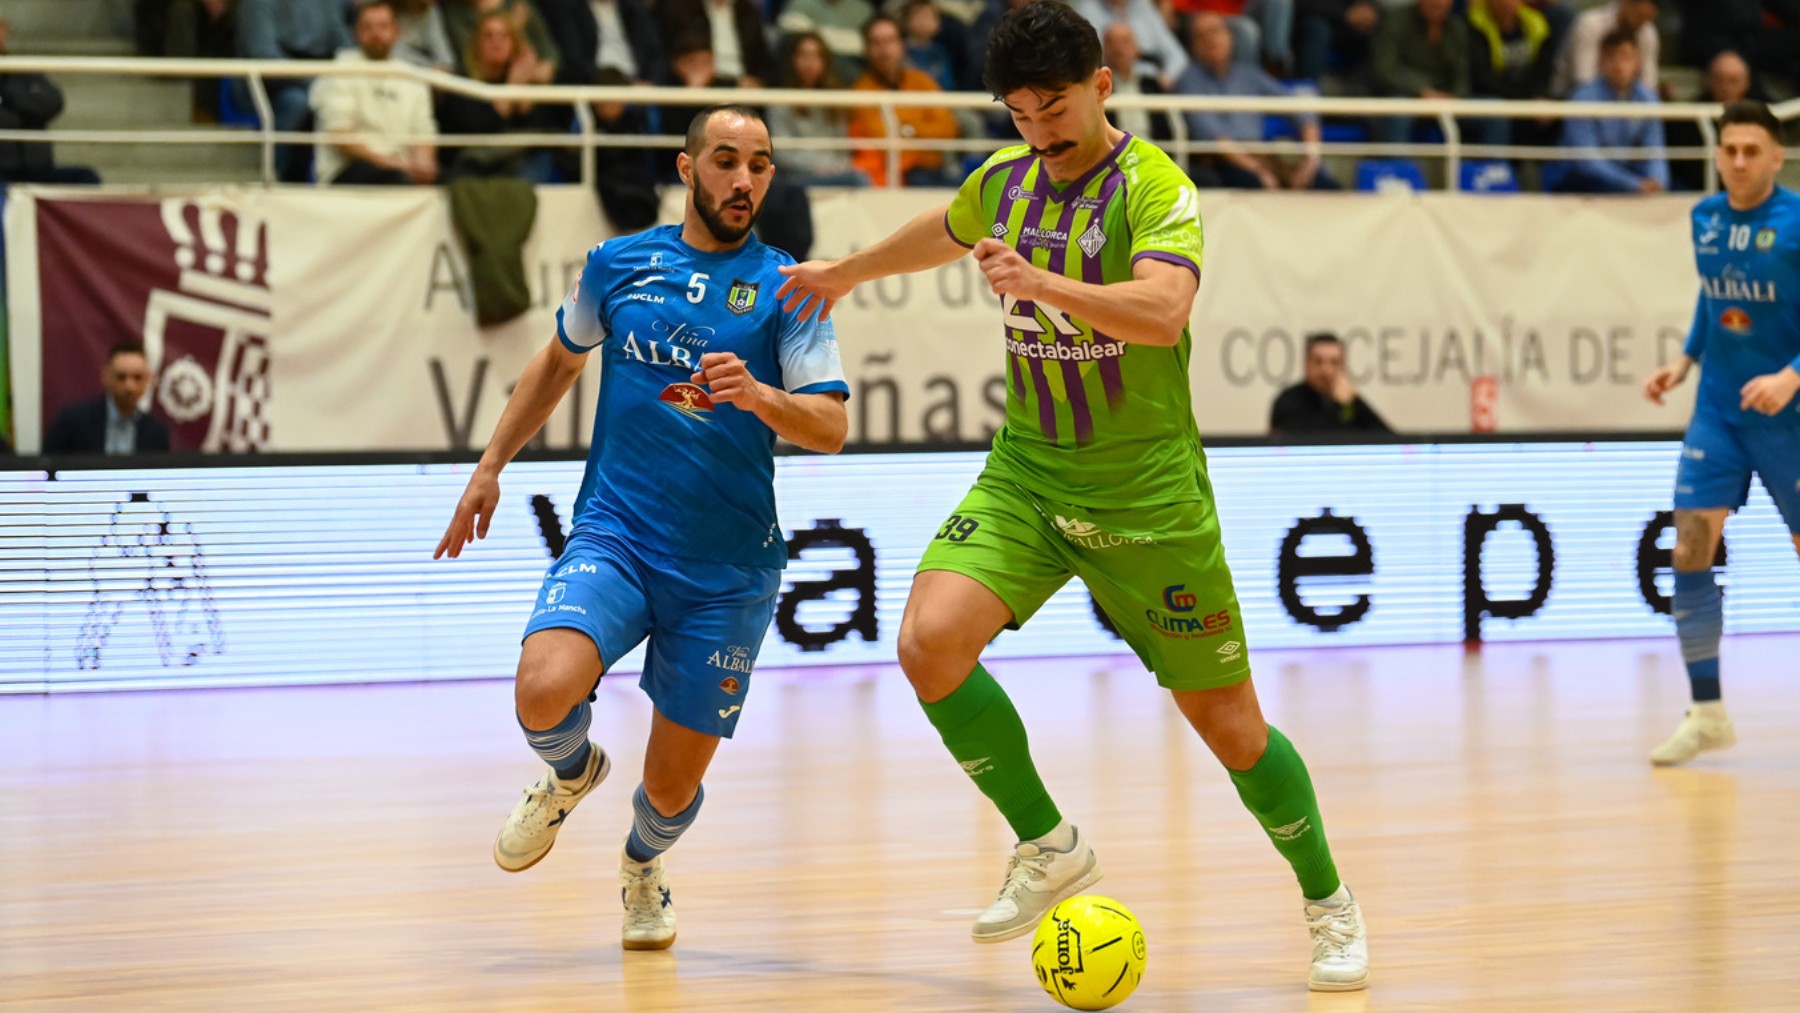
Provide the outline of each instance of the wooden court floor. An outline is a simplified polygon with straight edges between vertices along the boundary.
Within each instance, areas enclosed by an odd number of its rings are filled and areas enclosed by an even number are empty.
[[[593,730],[619,760],[612,780],[582,806],[545,862],[517,877],[492,866],[490,837],[537,765],[518,736],[505,683],[0,698],[0,1008],[39,1010],[1051,1010],[1029,971],[1026,940],[980,948],[967,940],[968,919],[999,884],[1009,833],[944,753],[895,669],[761,673],[739,739],[720,752],[700,822],[670,857],[681,939],[665,954],[620,951],[615,870],[648,709],[628,677],[603,687]],[[1031,729],[1041,769],[1065,810],[1089,833],[1109,873],[1098,889],[1135,909],[1149,937],[1148,975],[1124,1010],[1800,1010],[1800,635],[1728,640],[1724,666],[1742,744],[1685,769],[1652,771],[1644,756],[1677,719],[1685,696],[1674,641],[1369,650],[1263,653],[1257,671],[1267,710],[1309,759],[1340,866],[1366,908],[1374,962],[1372,990],[1362,995],[1309,995],[1303,984],[1308,948],[1293,880],[1172,706],[1129,659],[996,664]]]

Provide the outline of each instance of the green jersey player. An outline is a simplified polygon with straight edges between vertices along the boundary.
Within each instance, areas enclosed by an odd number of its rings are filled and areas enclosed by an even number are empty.
[[[1000,941],[1032,931],[1047,909],[1098,881],[1101,867],[1085,837],[1063,818],[1035,770],[1023,725],[1009,698],[978,661],[982,648],[1003,628],[1021,625],[1072,575],[1080,576],[1126,640],[1228,771],[1241,797],[1298,875],[1314,944],[1310,983],[1315,990],[1360,990],[1367,982],[1367,954],[1361,912],[1335,870],[1307,770],[1291,743],[1263,719],[1250,677],[1245,637],[1190,401],[1188,319],[1199,282],[1202,236],[1196,190],[1162,151],[1107,124],[1102,106],[1114,87],[1094,28],[1061,2],[1033,0],[1004,16],[987,49],[986,85],[1007,107],[1026,144],[999,151],[965,181],[949,207],[923,214],[886,239],[845,259],[788,266],[781,295],[802,314],[827,312],[859,282],[943,265],[971,250],[1003,307],[1008,411],[982,476],[934,538],[917,573],[900,631],[899,661],[951,754],[1004,815],[1019,838],[1000,894],[973,925],[976,941]]]

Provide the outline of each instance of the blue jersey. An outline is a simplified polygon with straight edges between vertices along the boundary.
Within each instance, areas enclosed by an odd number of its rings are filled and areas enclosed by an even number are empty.
[[[1774,417],[1740,407],[1740,389],[1753,378],[1793,365],[1800,370],[1800,195],[1778,186],[1768,200],[1748,211],[1733,210],[1723,192],[1699,202],[1692,213],[1692,232],[1701,289],[1685,353],[1702,364],[1696,411],[1710,413],[1722,420],[1743,426],[1800,425],[1800,396]]]
[[[773,485],[775,433],[753,413],[711,401],[705,389],[690,382],[704,353],[734,352],[758,381],[794,393],[847,392],[832,324],[815,319],[805,323],[782,309],[774,294],[784,280],[776,268],[795,261],[751,237],[737,249],[717,254],[696,250],[682,242],[678,225],[606,241],[590,252],[581,275],[557,313],[559,340],[578,354],[598,349],[604,360],[592,440],[573,527],[590,526],[617,533],[636,546],[677,558],[776,568],[786,566],[786,547],[777,523]]]

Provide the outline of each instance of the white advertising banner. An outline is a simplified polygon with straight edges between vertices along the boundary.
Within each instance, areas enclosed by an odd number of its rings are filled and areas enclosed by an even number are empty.
[[[113,341],[141,335],[160,374],[152,406],[176,426],[177,446],[213,450],[461,450],[482,446],[525,363],[552,332],[556,304],[607,227],[591,193],[578,187],[541,187],[536,226],[523,252],[533,309],[502,327],[476,326],[465,255],[439,191],[246,190],[161,198],[103,193],[85,198],[15,187],[7,212],[12,367],[19,449],[38,450],[43,424],[63,402],[93,395],[98,364]],[[1637,393],[1646,374],[1681,348],[1697,288],[1684,222],[1690,200],[1448,195],[1390,196],[1211,193],[1201,199],[1207,233],[1205,275],[1193,316],[1195,409],[1203,434],[1262,434],[1275,393],[1300,378],[1305,335],[1327,329],[1344,338],[1350,375],[1369,402],[1399,431],[1469,432],[1473,389],[1487,388],[1498,431],[1672,431],[1685,425],[1692,386],[1669,408],[1655,409]],[[932,272],[862,286],[836,311],[852,395],[853,442],[985,441],[1002,419],[1005,392],[997,304],[967,257]],[[945,191],[837,191],[814,196],[815,256],[837,256],[867,245],[947,197]],[[547,425],[541,445],[555,449],[586,445],[596,369]],[[665,218],[679,216],[680,192],[665,200]]]
[[[583,465],[573,460],[512,465],[489,536],[452,561],[430,557],[468,477],[468,465],[334,465],[0,473],[0,692],[509,677],[536,594],[563,548]],[[1134,607],[1106,617],[1076,580],[1054,596],[1021,631],[1003,633],[986,652],[991,658],[1127,654],[1116,628],[1262,649],[1514,640],[1669,637],[1671,518],[1667,510],[1679,448],[1670,442],[1220,448],[1208,455],[1228,560],[1242,607],[1243,629],[1201,622],[1223,606],[1196,598],[1178,560],[1149,584]],[[779,457],[775,477],[789,563],[760,667],[891,664],[914,568],[981,468],[983,455],[964,452]],[[1730,634],[1800,630],[1800,568],[1774,506],[1760,488],[1727,528],[1725,623]],[[617,670],[638,671],[642,653],[633,651]]]

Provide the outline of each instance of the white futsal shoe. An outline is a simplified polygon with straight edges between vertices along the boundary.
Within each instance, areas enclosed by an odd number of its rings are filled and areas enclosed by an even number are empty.
[[[1736,743],[1735,729],[1720,700],[1691,704],[1674,733],[1650,754],[1652,764],[1660,766],[1676,765],[1689,761],[1702,751],[1728,748]]]
[[[1019,842],[1009,862],[1005,879],[995,901],[979,915],[972,928],[971,937],[980,944],[1009,940],[1035,930],[1042,917],[1056,904],[1080,893],[1100,880],[1102,871],[1093,852],[1077,828],[1073,847],[1066,852],[1048,851],[1031,842]]]
[[[622,947],[627,950],[657,950],[669,948],[676,938],[676,913],[661,856],[648,863],[637,863],[622,853],[620,871],[621,894],[624,910],[622,933]]]
[[[1313,944],[1313,953],[1309,976],[1309,989],[1322,992],[1355,991],[1368,987],[1368,955],[1365,928],[1358,904],[1345,886],[1341,886],[1331,897],[1306,903],[1304,913]]]
[[[545,856],[552,847],[562,823],[575,806],[606,778],[610,770],[610,758],[597,746],[591,746],[587,768],[582,779],[570,785],[559,780],[549,770],[539,782],[525,790],[524,795],[512,811],[495,839],[493,855],[500,868],[510,872],[521,872],[533,866]]]

